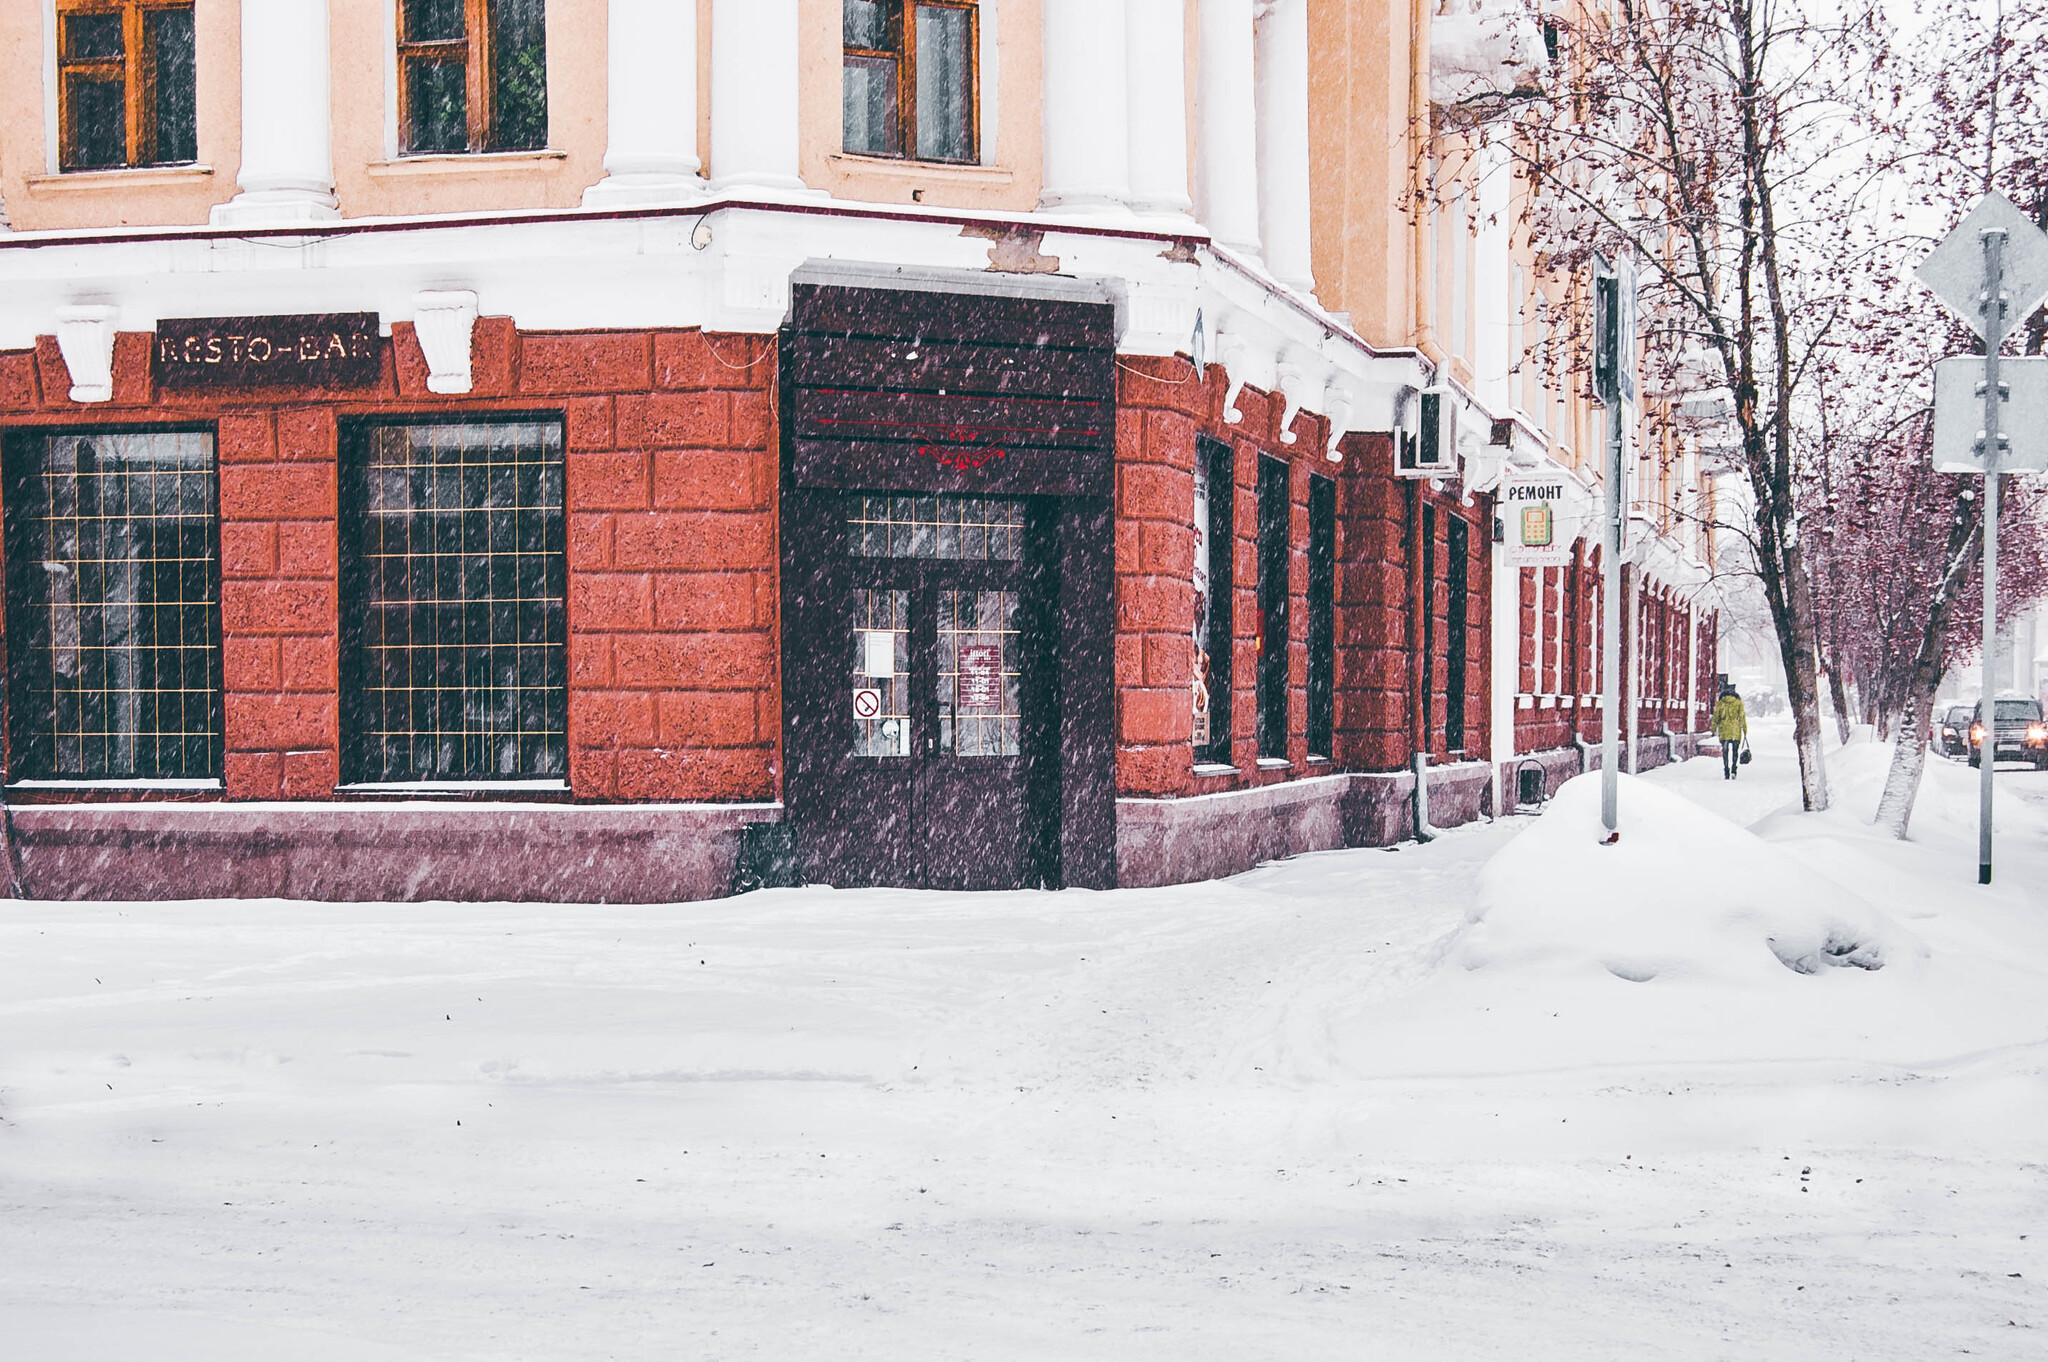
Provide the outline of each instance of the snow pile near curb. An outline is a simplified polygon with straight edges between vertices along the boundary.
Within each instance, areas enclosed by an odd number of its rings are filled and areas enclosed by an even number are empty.
[[[1628,981],[1681,980],[1767,986],[1844,967],[1875,970],[1925,953],[1916,939],[1883,914],[1789,854],[1679,795],[1637,778],[1622,775],[1623,836],[1615,846],[1600,845],[1600,778],[1593,773],[1568,781],[1531,829],[1497,853],[1481,873],[1470,921],[1453,957],[1471,971],[1518,970],[1571,974],[1600,971]]]

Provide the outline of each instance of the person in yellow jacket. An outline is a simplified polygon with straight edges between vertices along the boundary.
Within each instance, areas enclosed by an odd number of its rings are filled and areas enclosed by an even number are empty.
[[[1747,731],[1746,712],[1742,701],[1733,685],[1726,685],[1712,710],[1711,721],[1714,731],[1720,742],[1724,767],[1724,779],[1735,779],[1739,773],[1740,755],[1746,743]]]

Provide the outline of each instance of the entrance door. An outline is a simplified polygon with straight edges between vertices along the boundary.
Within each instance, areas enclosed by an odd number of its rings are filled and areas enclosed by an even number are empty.
[[[1044,838],[1057,797],[1046,785],[1052,687],[1046,638],[1046,576],[1031,548],[1039,533],[1028,501],[1018,498],[854,494],[832,497],[844,549],[835,570],[812,579],[833,602],[810,602],[807,647],[816,663],[788,693],[791,706],[825,707],[825,722],[801,724],[792,712],[790,731],[810,733],[809,751],[792,750],[788,800],[809,876],[824,883],[970,889],[1034,886],[1048,881]]]

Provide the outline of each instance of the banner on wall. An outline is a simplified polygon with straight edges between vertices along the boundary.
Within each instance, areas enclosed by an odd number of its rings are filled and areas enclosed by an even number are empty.
[[[1506,566],[1517,568],[1544,568],[1568,566],[1579,534],[1585,495],[1575,480],[1561,472],[1549,475],[1512,469],[1504,475],[1497,491],[1499,514],[1503,523]]]

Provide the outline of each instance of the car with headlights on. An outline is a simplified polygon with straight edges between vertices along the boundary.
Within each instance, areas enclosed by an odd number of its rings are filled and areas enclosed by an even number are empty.
[[[2028,761],[2038,769],[2048,770],[2048,720],[2044,720],[2043,707],[2038,699],[2025,696],[2001,696],[1995,700],[1990,738],[1994,761]],[[1987,739],[1983,715],[1983,705],[1980,701],[1973,711],[1969,734],[1970,750],[1969,763],[1973,768],[1980,765]]]

